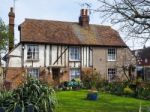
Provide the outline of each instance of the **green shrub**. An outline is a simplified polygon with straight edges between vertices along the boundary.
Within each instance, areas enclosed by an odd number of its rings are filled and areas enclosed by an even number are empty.
[[[142,87],[144,88],[138,88],[137,91],[137,97],[141,99],[143,99],[150,100],[150,88],[146,88]]]
[[[127,86],[127,87],[123,89],[125,90],[123,90],[125,95],[129,96],[133,96],[134,95],[134,91],[130,88]]]
[[[83,71],[82,72],[82,80],[84,88],[89,89],[93,88],[97,88],[98,90],[98,85],[100,85],[100,81],[101,81],[100,77],[100,73],[99,73],[94,70],[90,68],[88,69],[87,69]]]
[[[81,87],[81,82],[79,81],[77,81],[73,79],[74,80],[69,81],[68,83],[68,87],[70,87],[74,90],[82,88]]]
[[[109,91],[113,94],[118,95],[123,95],[124,94],[123,90],[124,92],[124,87],[123,83],[111,83],[112,87],[111,85],[111,90]]]
[[[15,90],[11,91],[13,92],[4,91],[6,92],[1,92],[0,97],[0,106],[6,108],[7,112],[13,112],[16,107],[21,107],[22,111],[25,112],[27,111],[28,105],[33,105],[35,112],[53,112],[54,108],[55,108],[56,100],[55,93],[53,89],[49,87],[48,86],[48,85],[43,83],[36,79],[30,78],[28,78],[26,82],[21,86]],[[7,95],[4,94],[8,93],[7,94]]]
[[[66,81],[61,83],[58,87],[59,90],[76,90],[81,89],[83,85],[80,80],[76,80],[72,79],[71,81]]]
[[[98,82],[99,86],[97,87],[100,87],[99,90],[105,92],[106,92],[117,95],[122,95],[138,98],[143,99],[150,100],[150,83],[148,82],[140,82],[140,84],[138,83],[126,82],[128,81],[122,82],[115,82],[101,81],[99,84]]]

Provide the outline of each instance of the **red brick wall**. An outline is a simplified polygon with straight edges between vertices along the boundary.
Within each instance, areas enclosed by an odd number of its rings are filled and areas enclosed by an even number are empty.
[[[23,83],[26,79],[26,75],[27,75],[25,67],[24,69],[22,68],[9,68],[7,69],[6,78],[4,82],[4,86],[8,89],[14,89],[16,88]],[[59,76],[59,83],[58,81],[54,81],[52,77],[52,73],[50,73],[47,69],[43,68],[40,68],[40,72],[39,79],[44,82],[48,83],[50,85],[59,85],[57,84],[65,81],[68,81],[69,79],[69,72],[67,68],[61,68],[61,72]]]

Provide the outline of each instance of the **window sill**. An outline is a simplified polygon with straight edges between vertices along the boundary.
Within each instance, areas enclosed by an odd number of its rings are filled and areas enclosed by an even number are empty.
[[[109,62],[114,62],[118,60],[116,60],[106,60]]]
[[[71,62],[80,62],[82,60],[68,60]]]
[[[40,60],[38,59],[28,59],[25,61],[30,62],[38,62]]]

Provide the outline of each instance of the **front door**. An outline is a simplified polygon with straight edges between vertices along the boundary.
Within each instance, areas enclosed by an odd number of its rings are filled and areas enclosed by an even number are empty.
[[[60,83],[60,68],[56,67],[55,67],[53,68],[52,69],[52,77],[54,81],[54,84],[57,85]]]

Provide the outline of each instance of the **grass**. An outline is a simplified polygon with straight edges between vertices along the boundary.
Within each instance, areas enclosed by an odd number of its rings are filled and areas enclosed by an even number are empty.
[[[97,101],[90,101],[86,100],[86,94],[89,93],[85,90],[80,90],[82,91],[60,91],[55,94],[57,94],[58,104],[57,109],[56,107],[56,112],[138,112],[139,107],[141,101],[142,108],[142,112],[150,112],[150,101],[143,100],[131,98],[117,96],[109,94],[103,93],[99,93],[99,97]]]

